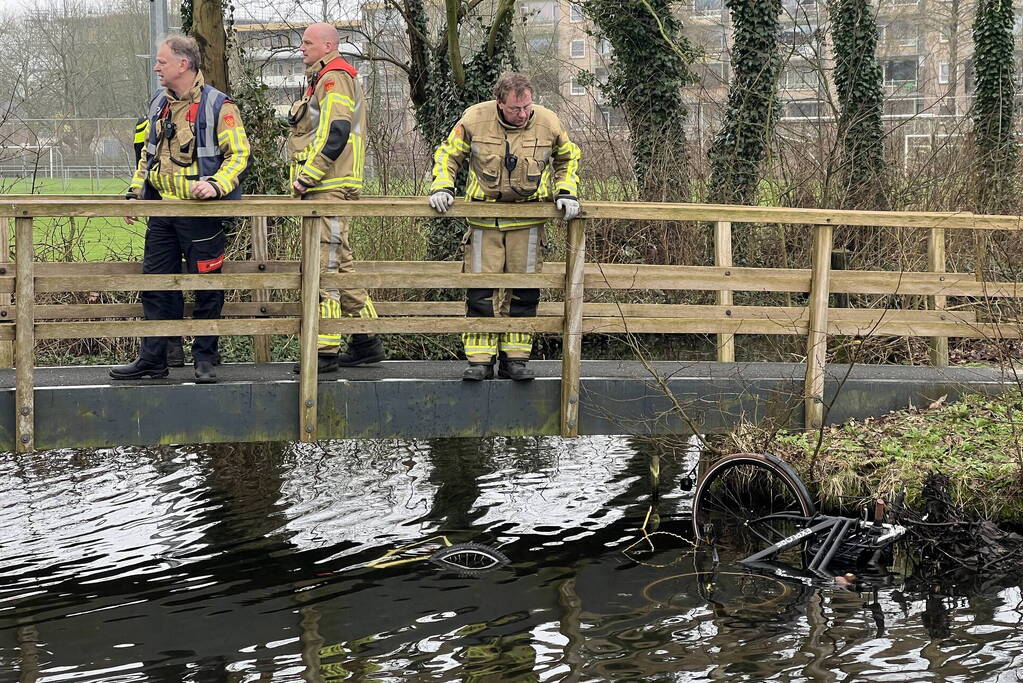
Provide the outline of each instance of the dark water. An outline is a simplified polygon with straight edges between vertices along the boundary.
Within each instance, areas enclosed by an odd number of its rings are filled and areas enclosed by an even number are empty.
[[[650,453],[625,438],[342,443],[326,447],[284,446],[149,450],[123,449],[0,457],[0,681],[542,681],[656,680],[661,681],[1023,681],[1023,598],[1017,580],[995,577],[917,580],[908,571],[877,579],[875,589],[859,592],[784,577],[757,575],[693,551],[687,541],[687,496],[675,484],[684,463],[662,456],[660,498],[651,510]],[[511,564],[488,574],[467,577],[420,560],[437,537],[499,547]],[[370,567],[388,551],[406,549],[386,559],[414,561]]]

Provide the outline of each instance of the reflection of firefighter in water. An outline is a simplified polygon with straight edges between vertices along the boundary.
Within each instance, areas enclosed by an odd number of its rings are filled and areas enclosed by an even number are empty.
[[[470,683],[485,683],[491,681],[510,681],[525,682],[538,681],[539,677],[534,671],[537,661],[537,650],[532,644],[532,635],[528,632],[517,632],[506,635],[500,635],[486,640],[479,644],[466,646],[457,656],[463,663],[461,680]],[[518,621],[520,617],[515,615],[509,616],[483,624],[463,627],[456,635],[464,637],[471,637],[485,632],[490,629]]]

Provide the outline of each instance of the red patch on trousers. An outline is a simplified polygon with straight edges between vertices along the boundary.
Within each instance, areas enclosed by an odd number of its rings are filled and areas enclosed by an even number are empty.
[[[197,261],[197,269],[199,273],[208,273],[216,271],[220,269],[224,262],[224,254],[212,259]]]

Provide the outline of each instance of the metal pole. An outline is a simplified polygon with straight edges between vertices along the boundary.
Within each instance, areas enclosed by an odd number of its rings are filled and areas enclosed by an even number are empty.
[[[148,63],[150,72],[150,98],[154,95],[159,87],[157,76],[153,70],[155,63],[158,41],[168,32],[167,5],[167,0],[150,0],[149,27],[149,36],[150,50]]]

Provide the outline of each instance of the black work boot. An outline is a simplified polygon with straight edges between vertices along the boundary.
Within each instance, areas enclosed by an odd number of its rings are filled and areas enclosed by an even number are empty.
[[[476,382],[494,378],[494,365],[493,360],[485,363],[474,362],[470,361],[463,373],[462,380]]]
[[[515,381],[530,381],[535,379],[535,375],[527,366],[527,359],[512,359],[502,358],[498,370],[498,376],[501,378],[511,379]]]
[[[166,349],[166,358],[168,367],[184,367],[185,361],[185,356],[183,348],[183,342],[181,337],[173,337],[168,339]]]
[[[119,380],[141,379],[148,377],[156,379],[168,377],[169,370],[166,364],[160,365],[150,362],[142,358],[140,358],[129,364],[112,367],[109,372],[109,376],[114,379]]]
[[[197,360],[194,364],[194,371],[196,383],[204,384],[217,383],[217,376],[212,362],[203,360]]]
[[[338,371],[338,354],[334,353],[319,353],[317,356],[317,372],[320,374]],[[301,374],[301,363],[295,363],[292,369],[295,374]]]
[[[347,349],[338,355],[338,365],[342,367],[350,367],[375,363],[386,359],[386,353],[379,337],[362,334],[353,334],[349,341]]]

